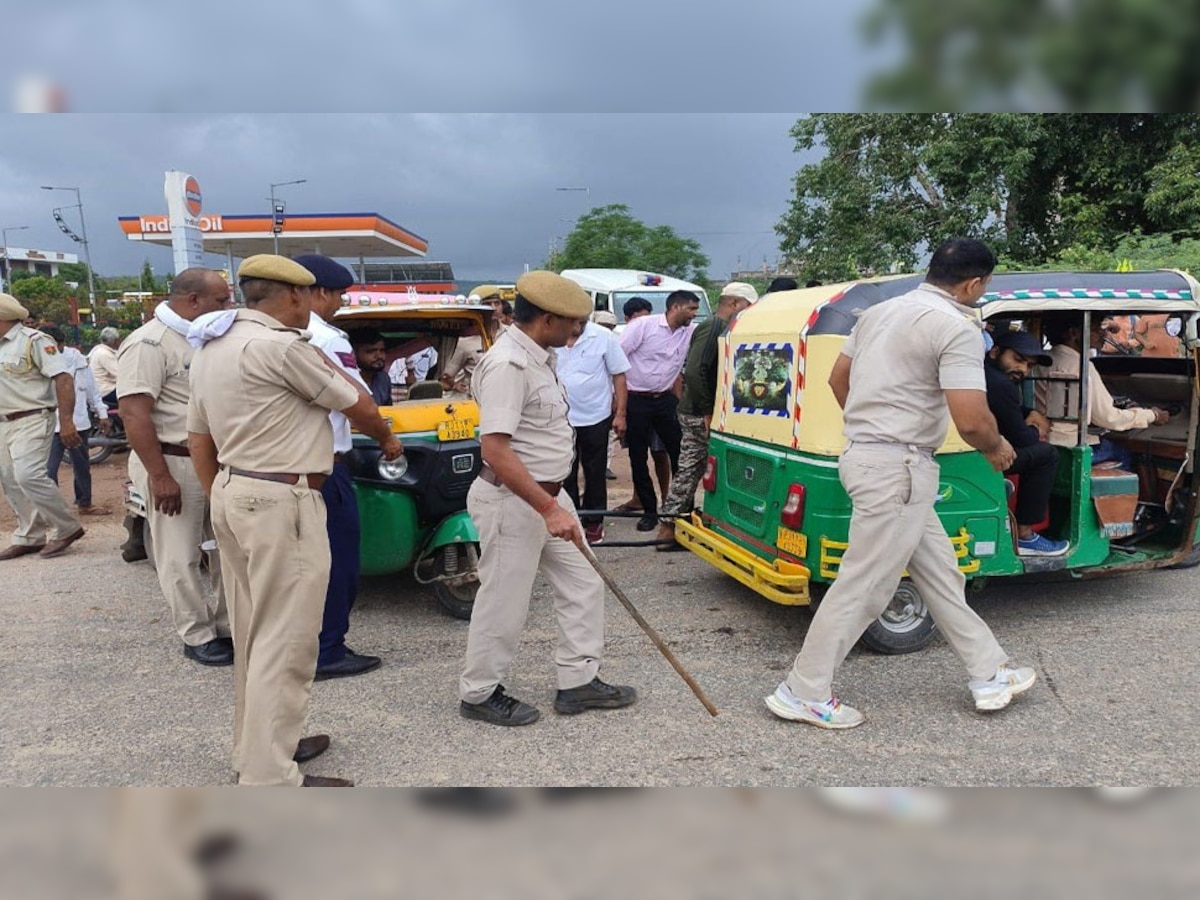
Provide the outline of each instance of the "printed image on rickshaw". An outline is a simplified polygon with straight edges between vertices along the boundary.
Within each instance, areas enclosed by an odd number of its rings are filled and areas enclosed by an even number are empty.
[[[756,343],[737,346],[734,355],[733,409],[739,413],[785,416],[789,414],[791,394],[791,371],[793,359],[793,350],[790,344]]]

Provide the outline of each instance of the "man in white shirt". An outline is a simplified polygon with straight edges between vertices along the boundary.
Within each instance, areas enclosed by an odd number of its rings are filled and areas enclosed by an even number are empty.
[[[575,457],[563,487],[577,509],[607,510],[607,490],[606,479],[608,436],[611,430],[619,436],[624,436],[627,394],[625,373],[631,367],[614,333],[593,322],[578,321],[567,345],[557,349],[557,375],[567,394],[568,420],[575,430]],[[594,545],[604,540],[603,516],[581,516],[586,540]],[[581,467],[585,476],[582,503],[578,485],[578,474]]]
[[[1062,416],[1074,416],[1078,409],[1078,385],[1071,385],[1066,379],[1079,379],[1082,347],[1082,315],[1077,313],[1057,313],[1044,316],[1042,324],[1043,336],[1052,344],[1049,354],[1053,364],[1039,372],[1039,376],[1058,380],[1035,382],[1035,401],[1037,408],[1051,419],[1048,439],[1051,444],[1068,447],[1078,444],[1078,422]],[[1126,431],[1166,423],[1170,417],[1166,411],[1158,408],[1118,408],[1093,363],[1089,361],[1087,414],[1089,424],[1109,431]],[[1126,446],[1089,434],[1087,442],[1093,446],[1092,463],[1117,460],[1125,470],[1132,466],[1132,457]],[[1100,316],[1095,316],[1092,322],[1090,348],[1100,348],[1103,337],[1100,326]]]
[[[79,350],[66,345],[65,335],[59,327],[51,326],[42,330],[56,342],[61,357],[73,376],[75,391],[73,421],[81,439],[81,444],[69,450],[62,444],[57,421],[48,461],[48,476],[57,484],[59,471],[64,455],[69,456],[72,468],[76,511],[78,515],[99,516],[112,514],[110,509],[92,504],[92,482],[90,470],[89,441],[92,427],[89,406],[98,420],[100,432],[107,434],[111,430],[107,410],[87,360]]]
[[[326,519],[331,555],[330,577],[326,596],[315,680],[353,676],[374,670],[381,665],[381,657],[358,654],[346,646],[345,637],[349,628],[349,617],[356,598],[360,567],[360,520],[350,472],[343,457],[353,446],[349,423],[344,413],[333,411],[329,416],[334,435],[335,458],[332,471],[320,490],[326,504]],[[370,393],[358,369],[355,355],[346,333],[327,323],[341,305],[341,295],[355,282],[352,273],[334,260],[321,255],[302,255],[293,260],[315,275],[316,282],[309,288],[311,310],[308,328],[312,344],[323,352],[346,377],[365,393]]]
[[[117,401],[116,393],[117,373],[117,351],[121,342],[120,332],[115,327],[106,327],[100,333],[100,342],[89,352],[88,361],[103,399],[106,403],[115,405]]]

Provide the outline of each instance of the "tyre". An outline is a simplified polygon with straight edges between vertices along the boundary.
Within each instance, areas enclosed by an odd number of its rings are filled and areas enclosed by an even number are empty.
[[[909,579],[903,579],[897,588],[887,609],[862,635],[861,642],[865,647],[882,654],[897,655],[916,652],[931,644],[936,634],[936,624],[931,616],[919,591]]]
[[[465,620],[470,620],[478,587],[478,582],[474,582],[456,586],[452,586],[442,581],[435,581],[433,585],[435,598],[444,611],[454,618]]]
[[[96,465],[105,461],[110,457],[113,451],[113,447],[109,444],[89,443],[88,452],[90,465]]]
[[[1200,544],[1195,545],[1187,556],[1179,562],[1169,567],[1172,569],[1191,569],[1200,566]]]

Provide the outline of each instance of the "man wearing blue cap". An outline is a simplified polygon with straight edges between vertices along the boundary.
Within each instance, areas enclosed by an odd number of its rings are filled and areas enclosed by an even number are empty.
[[[1015,460],[1005,473],[1020,476],[1015,512],[1018,529],[1017,553],[1022,556],[1058,557],[1068,552],[1070,543],[1049,538],[1034,531],[1033,525],[1045,520],[1058,462],[1058,450],[1046,441],[1050,425],[1045,415],[1025,407],[1019,387],[1034,365],[1049,367],[1052,361],[1035,335],[1021,331],[1002,331],[994,336],[994,346],[986,353],[985,370],[988,406],[996,420],[999,432],[1015,449]]]
[[[334,435],[334,460],[332,472],[321,488],[327,512],[327,526],[331,555],[330,577],[326,595],[315,680],[354,676],[376,669],[382,664],[379,657],[355,653],[345,645],[350,613],[356,598],[360,567],[360,520],[351,477],[344,456],[353,446],[347,417],[339,411],[330,411],[330,420]],[[308,290],[311,309],[308,330],[311,334],[311,343],[325,354],[333,364],[369,393],[359,371],[354,352],[345,332],[330,325],[329,321],[342,304],[342,294],[355,282],[352,273],[333,259],[316,254],[298,256],[294,260],[314,275],[315,282]]]

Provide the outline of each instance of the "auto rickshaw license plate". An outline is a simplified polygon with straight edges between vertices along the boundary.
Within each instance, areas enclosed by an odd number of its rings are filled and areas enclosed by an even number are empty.
[[[803,558],[807,552],[807,539],[805,535],[782,526],[778,530],[776,544],[780,550],[793,556]]]
[[[454,420],[437,423],[437,437],[439,441],[463,440],[472,438],[474,434],[473,424],[468,420]]]

